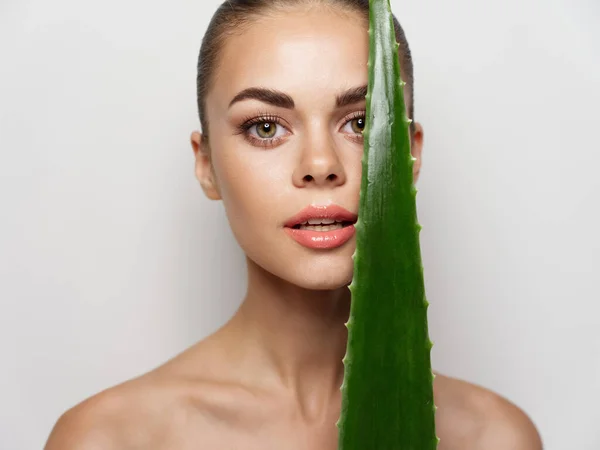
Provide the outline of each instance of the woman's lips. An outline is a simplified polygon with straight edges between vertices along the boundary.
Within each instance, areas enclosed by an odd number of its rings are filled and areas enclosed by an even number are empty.
[[[286,233],[302,245],[309,248],[320,249],[329,249],[338,247],[342,245],[352,237],[356,231],[354,225],[357,219],[357,215],[338,205],[318,206],[314,205],[310,205],[286,221],[284,225]],[[345,223],[343,227],[326,231],[321,231],[306,229],[298,226],[314,219],[329,219],[324,221],[326,223],[333,221]]]
[[[318,249],[329,249],[339,247],[348,241],[355,233],[355,228],[353,224],[338,229],[327,231],[315,231],[307,230],[285,227],[285,232],[302,245],[309,248]]]

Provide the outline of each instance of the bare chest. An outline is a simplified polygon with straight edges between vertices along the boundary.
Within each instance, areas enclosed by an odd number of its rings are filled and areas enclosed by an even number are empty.
[[[246,422],[237,422],[233,420],[206,420],[202,418],[195,420],[190,420],[185,427],[174,429],[152,447],[148,446],[144,450],[170,450],[176,448],[180,450],[331,450],[338,450],[338,431],[334,420],[325,424],[317,424],[307,425],[294,420],[278,417],[271,417],[264,421],[256,420],[250,420]],[[437,433],[441,440],[437,450],[464,450],[476,448],[468,437],[449,429],[451,424],[443,424]]]
[[[315,424],[307,425],[294,420],[278,417],[270,417],[269,420],[251,420],[245,423],[234,420],[218,420],[202,418],[196,421],[190,420],[185,426],[170,430],[152,450],[170,450],[174,448],[182,450],[326,450],[337,450],[338,432],[335,421],[325,424]]]
[[[170,425],[161,428],[158,434],[155,427],[152,438],[143,445],[144,450],[247,450],[337,450],[339,429],[335,426],[340,414],[339,402],[332,404],[321,420],[306,420],[298,410],[283,403],[264,401],[249,401],[243,396],[232,396],[236,401],[214,402],[202,401],[200,405],[191,409],[163,412],[163,420]],[[437,450],[474,450],[474,438],[477,434],[477,421],[463,408],[454,407],[441,399],[436,417],[436,429],[440,442]]]

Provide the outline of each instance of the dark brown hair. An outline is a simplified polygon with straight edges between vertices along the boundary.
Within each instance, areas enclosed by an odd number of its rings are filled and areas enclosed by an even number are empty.
[[[223,3],[214,14],[203,38],[199,54],[197,69],[197,100],[199,116],[203,133],[203,139],[207,139],[208,131],[208,122],[206,112],[206,96],[213,82],[213,76],[220,63],[219,54],[228,36],[242,32],[245,26],[251,25],[253,19],[259,18],[269,13],[289,7],[314,4],[328,6],[337,6],[361,14],[368,23],[369,7],[369,0],[228,0]],[[414,78],[412,57],[408,42],[401,26],[394,15],[393,20],[395,31],[396,39],[399,44],[399,57],[402,70],[402,78],[406,83],[408,116],[414,119]],[[414,125],[413,119],[411,130]]]

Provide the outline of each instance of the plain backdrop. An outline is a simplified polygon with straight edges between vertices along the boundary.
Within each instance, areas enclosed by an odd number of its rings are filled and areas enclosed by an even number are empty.
[[[221,326],[235,311],[244,293],[246,280],[243,256],[229,230],[221,203],[207,201],[194,177],[189,133],[198,127],[195,99],[195,66],[201,38],[218,3],[214,0],[141,1],[0,0],[0,419],[0,450],[41,449],[59,414],[90,395],[155,367]],[[418,203],[433,348],[435,369],[489,387],[520,405],[538,425],[548,450],[600,450],[600,236],[600,138],[600,3],[596,0],[392,0],[392,8],[404,26],[414,53],[416,82],[416,117],[427,130]]]

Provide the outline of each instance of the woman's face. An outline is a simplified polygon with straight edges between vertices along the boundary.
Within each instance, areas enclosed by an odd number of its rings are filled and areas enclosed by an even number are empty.
[[[228,37],[221,54],[213,85],[205,100],[209,127],[209,148],[201,145],[199,132],[192,133],[192,143],[196,156],[196,173],[207,196],[212,199],[222,199],[232,231],[248,257],[265,270],[290,283],[309,289],[334,289],[347,285],[352,279],[355,238],[352,226],[345,223],[322,228],[294,229],[289,220],[309,205],[317,206],[314,215],[347,222],[353,217],[329,216],[323,207],[336,205],[354,215],[358,212],[363,150],[362,131],[365,111],[364,89],[367,85],[368,37],[367,22],[357,14],[343,14],[331,9],[313,7],[271,14],[254,22],[238,35]],[[413,142],[413,155],[418,158],[414,169],[418,171],[422,138],[420,128]]]

